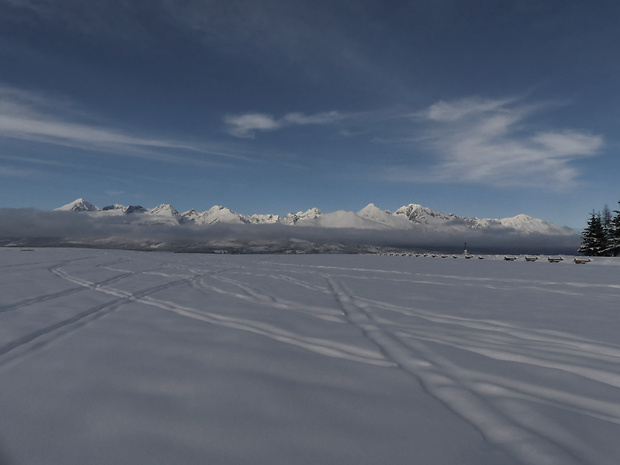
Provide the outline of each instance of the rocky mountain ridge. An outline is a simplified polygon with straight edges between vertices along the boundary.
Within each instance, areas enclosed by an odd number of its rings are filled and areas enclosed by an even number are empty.
[[[574,235],[575,233],[552,223],[523,214],[508,218],[498,219],[462,217],[454,214],[447,214],[416,204],[405,205],[393,212],[380,209],[371,203],[357,212],[340,211],[325,213],[316,208],[289,214],[283,216],[272,214],[259,214],[247,215],[239,214],[225,207],[216,205],[203,213],[193,209],[180,214],[171,204],[163,204],[150,209],[139,206],[125,206],[116,204],[100,208],[81,198],[56,209],[58,211],[84,212],[98,217],[128,215],[140,215],[139,223],[150,224],[184,224],[211,225],[220,223],[231,224],[281,224],[293,226],[387,230],[413,230],[431,232],[464,232],[474,230],[506,231],[522,235],[539,234],[558,236]]]

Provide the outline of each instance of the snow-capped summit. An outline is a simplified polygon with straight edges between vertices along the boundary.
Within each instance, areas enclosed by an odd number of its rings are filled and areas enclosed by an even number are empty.
[[[187,211],[181,214],[181,215],[184,219],[192,222],[196,220],[201,214],[201,213],[194,209],[191,209]]]
[[[129,214],[134,213],[146,213],[147,211],[147,209],[139,205],[131,205],[127,207],[126,206],[125,213]]]
[[[152,209],[147,209],[144,213],[150,215],[154,218],[148,221],[149,223],[166,224],[177,224],[183,222],[183,218],[177,210],[169,204],[162,204]]]
[[[74,211],[78,212],[85,211],[92,212],[96,211],[100,211],[100,209],[92,204],[86,201],[82,198],[79,198],[70,203],[55,209],[57,211]]]
[[[112,211],[116,210],[121,211],[124,213],[127,209],[127,207],[123,205],[119,204],[115,204],[107,206],[106,206],[102,208],[102,211]]]
[[[270,224],[279,223],[281,219],[280,215],[268,214],[254,214],[246,218],[248,223],[261,224]]]
[[[520,214],[513,217],[501,219],[499,222],[502,226],[512,228],[522,234],[531,234],[535,233],[549,235],[571,235],[575,233],[552,223],[523,214]]]
[[[226,207],[215,205],[207,211],[195,215],[193,219],[196,224],[232,223],[235,224],[245,223],[244,219],[239,215]]]
[[[372,219],[378,221],[382,218],[385,218],[386,215],[391,215],[391,212],[386,210],[382,210],[374,205],[373,203],[369,203],[368,205],[357,212],[358,215],[365,218]]]
[[[147,210],[147,214],[148,213],[152,215],[160,215],[175,216],[180,216],[179,212],[173,207],[169,204],[160,204],[160,205],[152,209]]]
[[[139,205],[134,205],[126,206],[119,204],[114,204],[107,206],[103,207],[102,212],[105,212],[107,214],[123,214],[142,213],[146,213],[147,209]]]
[[[363,218],[397,229],[409,229],[412,225],[409,220],[401,215],[396,215],[388,210],[383,210],[377,207],[372,203],[371,203],[356,213],[357,215]]]
[[[319,218],[322,214],[321,210],[317,208],[312,208],[304,212],[300,211],[296,213],[290,213],[288,214],[280,221],[285,224],[294,225],[298,223],[299,221],[312,220]]]
[[[409,205],[401,207],[395,211],[395,215],[402,215],[413,222],[423,224],[434,224],[441,222],[449,221],[455,218],[453,215],[447,215],[441,212],[429,209],[418,204],[409,204]]]

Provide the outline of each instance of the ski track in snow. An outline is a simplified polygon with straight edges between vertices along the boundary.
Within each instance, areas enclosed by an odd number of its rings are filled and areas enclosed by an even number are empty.
[[[152,297],[151,294],[182,284],[196,285],[194,281],[190,282],[188,275],[174,281],[152,288],[140,293],[132,293],[108,286],[108,282],[120,281],[122,277],[113,278],[103,283],[95,283],[69,274],[61,270],[61,267],[53,267],[52,272],[62,278],[83,287],[117,297],[122,300],[139,303],[159,308],[186,317],[212,324],[250,332],[299,347],[323,355],[382,366],[391,366],[391,362],[386,362],[381,356],[372,352],[332,341],[301,336],[279,328],[273,325],[240,318],[227,317],[206,311],[178,305],[173,302]],[[233,294],[234,297],[241,298],[251,297],[255,303],[266,304],[274,307],[276,301],[272,298],[253,290],[249,287],[231,279],[218,278],[224,282],[230,283],[241,289],[246,294]],[[144,274],[155,274],[167,277],[179,277],[173,274],[148,272]],[[284,304],[278,304],[279,308],[283,308]],[[94,312],[90,309],[88,315]],[[56,328],[51,328],[46,334]]]
[[[486,317],[476,318],[440,307],[426,309],[424,300],[403,304],[403,298],[392,299],[386,292],[356,292],[386,284],[404,291],[414,285],[441,293],[433,298],[441,299],[442,289],[512,291],[517,287],[567,298],[591,296],[580,292],[599,288],[603,300],[620,297],[619,284],[425,273],[396,269],[294,263],[293,257],[281,260],[261,258],[130,254],[112,260],[99,252],[82,257],[51,263],[41,260],[27,264],[16,262],[2,265],[3,273],[25,273],[29,270],[46,270],[51,277],[74,285],[61,291],[30,295],[16,292],[14,301],[0,304],[0,316],[4,315],[6,326],[25,309],[53,308],[56,301],[95,292],[107,300],[28,332],[0,344],[0,370],[19,362],[116,311],[130,311],[134,303],[206,324],[246,332],[322,356],[389,369],[400,369],[446,407],[476,428],[489,443],[505,451],[521,463],[531,465],[612,465],[616,459],[605,455],[560,421],[566,413],[610,425],[620,425],[620,346],[565,331],[519,324]],[[348,325],[361,339],[360,344],[332,340],[279,326],[273,319],[261,322],[261,309],[308,318],[320,325]],[[229,314],[209,302],[213,298],[252,310]],[[541,405],[561,412],[555,417],[546,417],[537,410]],[[200,297],[182,300],[174,299],[175,293],[194,293]],[[555,381],[548,373],[558,373],[575,383]],[[164,282],[135,290],[136,283],[149,284],[153,278]],[[604,394],[588,396],[589,386]]]
[[[571,465],[580,463],[551,441],[545,439],[540,435],[530,433],[511,419],[488,405],[476,392],[468,382],[459,378],[457,369],[414,338],[405,344],[403,336],[410,337],[410,334],[400,331],[396,333],[380,328],[366,305],[357,305],[356,300],[342,284],[327,277],[328,281],[340,306],[344,309],[349,321],[356,326],[385,353],[387,358],[395,362],[400,369],[416,377],[429,393],[443,402],[448,407],[478,428],[489,442],[499,445],[524,463],[535,464],[557,463]]]

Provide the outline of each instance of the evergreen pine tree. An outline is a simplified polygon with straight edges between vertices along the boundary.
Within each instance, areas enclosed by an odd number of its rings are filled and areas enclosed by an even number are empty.
[[[609,205],[605,205],[601,213],[601,221],[603,228],[605,231],[605,233],[607,233],[611,226],[612,220],[612,214],[608,206]]]
[[[590,256],[600,256],[605,254],[607,247],[607,242],[601,219],[601,214],[593,211],[587,225],[582,234],[582,243],[578,252]]]
[[[602,211],[601,216],[601,223],[606,243],[606,249],[602,255],[611,255],[611,254],[612,222],[613,221],[612,214],[608,206],[609,205],[605,205]]]
[[[608,238],[608,249],[611,255],[616,256],[620,254],[620,210],[614,210],[615,215],[612,219],[610,223]]]

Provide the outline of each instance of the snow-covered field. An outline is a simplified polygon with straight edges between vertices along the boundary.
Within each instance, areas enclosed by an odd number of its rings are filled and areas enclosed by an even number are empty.
[[[518,261],[354,255],[202,255],[66,249],[25,250],[0,248],[0,462],[4,464],[50,465],[227,464],[356,464],[555,465],[617,464],[620,453],[620,269],[615,259],[600,259],[586,265]]]

